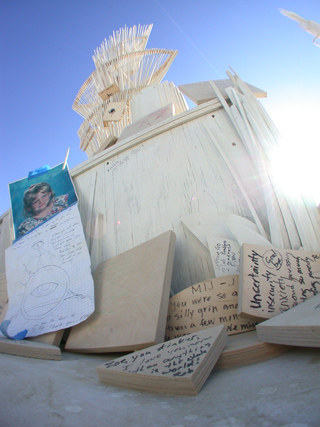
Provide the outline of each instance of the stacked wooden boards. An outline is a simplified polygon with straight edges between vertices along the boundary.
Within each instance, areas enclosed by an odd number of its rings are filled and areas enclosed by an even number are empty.
[[[314,347],[320,347],[320,293],[319,295],[314,296],[306,301],[291,309],[264,322],[260,323],[257,327],[257,334],[259,340],[267,343],[282,344],[297,346]]]
[[[28,339],[20,340],[16,340],[8,339],[4,337],[0,337],[0,352],[13,355],[43,359],[57,360],[61,360],[61,351],[59,347],[41,342],[37,342],[33,340]]]
[[[145,348],[164,341],[166,320],[170,291],[175,245],[175,236],[172,231],[168,231],[111,259],[99,264],[93,276],[95,285],[95,311],[89,319],[71,329],[70,333],[65,346],[65,350],[87,353],[97,353],[129,351]]]
[[[194,395],[198,394],[211,372],[227,341],[226,327],[221,325],[192,334],[141,350],[128,355],[103,364],[96,368],[100,381],[104,383],[147,391],[177,394]]]

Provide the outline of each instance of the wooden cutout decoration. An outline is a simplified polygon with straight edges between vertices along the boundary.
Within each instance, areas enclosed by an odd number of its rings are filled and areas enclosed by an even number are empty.
[[[241,246],[236,242],[225,238],[208,236],[207,239],[211,257],[213,264],[215,275],[217,277],[227,276],[232,275],[239,275],[240,269],[240,252]]]
[[[159,236],[98,265],[94,273],[96,310],[89,319],[71,330],[65,346],[66,350],[88,353],[98,353],[137,350],[164,341],[166,321],[169,300],[175,245],[175,234],[171,231],[167,231]]]
[[[286,249],[276,249],[265,246],[248,245],[244,244],[241,250],[241,254],[239,290],[239,302],[238,313],[243,316],[250,317],[257,320],[268,319],[286,311],[320,292],[320,253],[301,251]]]
[[[282,345],[270,344],[263,342],[259,342],[256,331],[251,331],[246,333],[229,336],[227,344],[216,364],[214,368],[230,368],[247,364],[260,362],[264,360],[276,357],[287,351],[290,347]]]
[[[232,276],[222,277],[205,281],[192,286],[178,293],[170,298],[167,320],[166,333],[166,340],[168,340],[224,323],[225,323],[228,335],[237,334],[246,331],[255,329],[256,323],[248,319],[239,317],[237,313],[238,301],[239,275]]]
[[[120,91],[119,87],[115,84],[113,84],[111,85],[100,92],[98,94],[103,101],[105,101],[109,99],[112,96]]]
[[[257,327],[258,340],[269,343],[308,347],[320,347],[320,294],[319,294],[294,307],[285,312],[259,324]]]
[[[201,389],[211,372],[227,341],[226,327],[221,325],[212,328],[148,348],[111,361],[103,364],[96,368],[100,381],[107,384],[142,390],[150,392],[167,393],[185,395],[197,395]]]
[[[201,82],[197,82],[178,86],[182,93],[192,100],[197,106],[201,104],[217,98],[217,96],[210,84],[209,81],[205,81]],[[227,79],[222,79],[220,80],[215,80],[214,82],[217,86],[221,92],[224,98],[227,100],[228,96],[225,90],[228,87],[233,86],[231,80]],[[247,84],[254,96],[257,98],[267,97],[267,93],[256,87],[249,84]]]
[[[0,337],[0,353],[4,353],[19,356],[21,356],[42,359],[61,360],[61,352],[60,348],[55,346],[44,343],[36,342],[28,339],[20,340],[14,340],[2,337]]]
[[[127,138],[145,130],[152,126],[162,122],[167,119],[174,117],[175,109],[172,103],[155,111],[154,111],[131,124],[124,129],[121,134],[119,140],[123,140]]]
[[[103,120],[104,124],[106,122],[119,121],[124,113],[124,111],[126,107],[126,103],[122,101],[118,101],[120,102],[110,102],[107,106],[107,107],[103,116]]]

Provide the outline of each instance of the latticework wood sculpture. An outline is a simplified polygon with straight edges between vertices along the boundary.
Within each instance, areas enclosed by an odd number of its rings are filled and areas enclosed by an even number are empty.
[[[130,102],[133,96],[148,86],[161,82],[178,52],[174,50],[156,49],[145,49],[153,25],[139,26],[130,28],[125,27],[119,30],[102,43],[100,47],[94,52],[93,59],[96,68],[82,85],[73,103],[72,108],[85,119],[78,132],[80,140],[80,147],[90,158],[97,151],[110,136],[118,137],[124,128],[131,123]],[[103,121],[103,116],[111,102],[121,102],[127,105],[120,119],[116,121]]]

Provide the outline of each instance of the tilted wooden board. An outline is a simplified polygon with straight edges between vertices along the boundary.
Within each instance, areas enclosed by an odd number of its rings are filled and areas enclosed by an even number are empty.
[[[29,339],[19,340],[12,340],[4,337],[0,337],[0,353],[3,353],[20,356],[27,357],[43,359],[61,360],[61,352],[60,348],[56,346],[38,342]]]
[[[154,392],[191,395],[198,394],[211,372],[227,341],[226,327],[221,325],[192,334],[139,351],[103,364],[96,368],[100,381],[108,384]]]
[[[283,249],[276,249],[268,247],[243,244],[241,251],[241,255],[239,289],[239,302],[238,311],[239,315],[249,316],[256,319],[267,319],[286,311],[320,292],[320,253]]]
[[[264,322],[260,323],[257,327],[257,336],[260,341],[271,343],[307,347],[320,347],[320,293],[295,307]]]
[[[89,353],[128,351],[139,349],[164,341],[166,320],[170,291],[175,245],[175,235],[171,230],[111,259],[99,264],[93,276],[95,287],[95,312],[85,321],[71,329],[64,349]]]
[[[225,324],[228,335],[235,334],[254,329],[257,322],[244,318],[240,318],[237,313],[238,303],[239,275],[234,275],[204,281],[188,288],[182,291],[170,298],[167,320],[166,333],[166,340],[175,338],[221,324]]]
[[[191,99],[194,103],[198,105],[218,97],[214,91],[207,80],[202,82],[197,82],[178,86],[182,93]],[[227,79],[223,79],[219,80],[215,80],[215,83],[221,91],[224,98],[229,98],[225,91],[227,87],[233,86],[231,80]],[[266,97],[268,93],[259,89],[254,86],[247,84],[250,89],[256,98]]]
[[[257,331],[251,331],[240,334],[229,336],[227,344],[216,364],[214,368],[229,368],[263,361],[264,360],[276,357],[285,351],[287,351],[290,347],[282,345],[271,344],[259,341],[257,335]]]

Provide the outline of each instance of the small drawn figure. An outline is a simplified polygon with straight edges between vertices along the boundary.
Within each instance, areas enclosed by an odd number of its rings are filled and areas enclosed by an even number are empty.
[[[23,210],[23,214],[26,218],[20,225],[18,228],[19,232],[19,237],[25,234],[37,226],[48,220],[48,219],[68,206],[68,194],[63,195],[56,197],[50,185],[44,181],[30,186],[25,192],[23,198],[23,202],[24,206]]]

